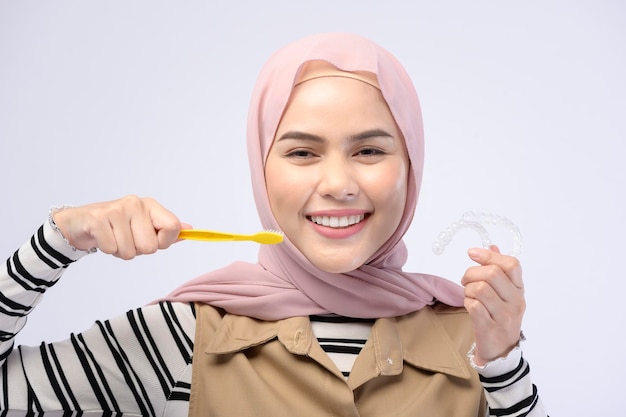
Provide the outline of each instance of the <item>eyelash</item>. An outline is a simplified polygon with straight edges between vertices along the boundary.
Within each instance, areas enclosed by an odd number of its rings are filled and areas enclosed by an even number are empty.
[[[381,149],[370,147],[360,149],[354,153],[354,156],[360,156],[369,157],[383,155],[387,153]],[[302,149],[297,149],[291,151],[286,154],[287,157],[291,157],[299,159],[309,159],[317,155],[310,150]]]
[[[387,154],[382,150],[378,148],[368,147],[361,149],[357,151],[355,155],[362,155],[367,157],[371,156],[375,156]]]
[[[312,151],[304,149],[297,149],[291,151],[286,154],[287,157],[291,157],[299,159],[308,159],[315,155]]]

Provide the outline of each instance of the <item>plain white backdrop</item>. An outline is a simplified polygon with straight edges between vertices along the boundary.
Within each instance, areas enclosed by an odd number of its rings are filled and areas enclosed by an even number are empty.
[[[466,249],[481,243],[473,231],[461,232],[441,257],[433,254],[430,247],[439,233],[469,209],[508,216],[523,232],[522,254],[528,306],[523,328],[529,340],[523,345],[546,408],[555,416],[623,415],[626,362],[623,345],[625,277],[623,272],[625,221],[626,6],[619,0],[559,1],[337,1],[295,2],[272,0],[240,2],[160,1],[0,1],[0,171],[2,235],[0,248],[7,258],[38,228],[52,205],[89,203],[131,194],[154,197],[194,227],[250,233],[260,228],[250,189],[245,146],[245,124],[248,101],[258,70],[273,50],[296,38],[323,31],[347,31],[362,34],[385,46],[403,62],[415,82],[423,107],[427,148],[424,180],[415,222],[405,239],[411,254],[406,270],[436,273],[457,282],[469,265]],[[17,342],[28,344],[53,341],[159,297],[190,278],[238,259],[255,261],[257,246],[251,243],[179,243],[168,251],[126,262],[97,253],[74,264],[33,313]],[[506,231],[492,231],[505,252],[512,244]]]

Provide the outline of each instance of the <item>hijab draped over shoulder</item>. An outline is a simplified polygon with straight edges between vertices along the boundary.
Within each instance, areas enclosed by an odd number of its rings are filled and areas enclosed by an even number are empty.
[[[400,316],[420,309],[437,301],[456,306],[463,306],[463,292],[461,287],[445,279],[425,274],[404,272],[402,268],[407,258],[407,250],[402,238],[410,226],[417,202],[423,167],[423,131],[420,105],[413,84],[401,64],[386,50],[369,40],[356,35],[343,33],[325,33],[304,38],[288,45],[274,53],[261,70],[250,103],[247,132],[247,145],[255,202],[264,229],[280,229],[271,211],[265,183],[264,165],[279,123],[295,84],[308,62],[324,61],[342,71],[373,74],[405,141],[410,161],[410,168],[406,206],[398,228],[390,238],[366,263],[356,270],[340,274],[324,272],[307,260],[286,237],[282,244],[260,246],[258,263],[236,262],[223,268],[205,274],[181,286],[168,296],[166,300],[202,302],[224,309],[230,313],[268,320],[276,320],[293,316],[330,313],[352,317],[375,318]]]

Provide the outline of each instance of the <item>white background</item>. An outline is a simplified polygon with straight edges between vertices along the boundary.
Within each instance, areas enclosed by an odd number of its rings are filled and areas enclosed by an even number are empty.
[[[245,121],[249,97],[259,68],[272,51],[292,40],[321,31],[349,31],[364,35],[385,46],[403,62],[413,78],[422,102],[427,139],[425,176],[415,223],[406,238],[412,256],[405,270],[435,273],[457,281],[469,263],[464,249],[481,243],[474,232],[461,232],[441,257],[429,250],[438,233],[468,210],[498,213],[512,219],[524,233],[522,254],[528,298],[525,352],[547,409],[553,416],[623,415],[626,362],[623,345],[625,277],[623,271],[626,208],[624,154],[626,95],[626,7],[622,1],[370,1],[358,0],[299,2],[270,0],[242,2],[144,1],[0,1],[0,171],[2,235],[0,248],[7,257],[45,220],[49,206],[108,200],[130,193],[155,197],[194,227],[249,233],[260,228],[251,194],[245,147]],[[256,245],[249,243],[181,243],[168,251],[126,262],[98,253],[73,266],[32,315],[18,342],[30,344],[61,339],[94,323],[160,297],[184,281],[236,259],[256,260]],[[504,251],[511,245],[508,234],[494,230]]]

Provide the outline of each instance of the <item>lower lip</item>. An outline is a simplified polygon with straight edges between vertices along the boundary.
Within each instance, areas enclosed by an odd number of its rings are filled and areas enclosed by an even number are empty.
[[[365,225],[368,220],[368,216],[360,222],[350,226],[345,227],[335,228],[320,225],[309,220],[310,223],[315,231],[319,234],[326,238],[335,239],[345,239],[350,237],[358,233],[363,229]]]

